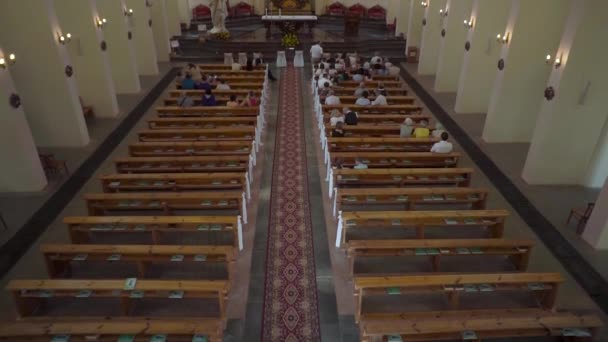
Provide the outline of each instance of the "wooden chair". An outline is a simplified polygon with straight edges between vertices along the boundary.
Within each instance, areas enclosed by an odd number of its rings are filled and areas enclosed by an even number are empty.
[[[40,159],[44,170],[47,175],[56,175],[64,172],[66,175],[69,174],[69,171],[66,160],[57,160],[53,154],[40,154]]]
[[[573,217],[578,221],[576,230],[577,234],[582,234],[584,231],[587,222],[594,208],[595,203],[591,202],[587,204],[586,208],[575,208],[571,209],[570,213],[567,220],[568,225]]]

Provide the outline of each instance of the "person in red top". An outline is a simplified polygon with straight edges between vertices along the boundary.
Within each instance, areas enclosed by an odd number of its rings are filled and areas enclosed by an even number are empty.
[[[247,95],[245,99],[241,102],[241,106],[250,107],[256,106],[259,105],[259,100],[253,91],[250,91]]]

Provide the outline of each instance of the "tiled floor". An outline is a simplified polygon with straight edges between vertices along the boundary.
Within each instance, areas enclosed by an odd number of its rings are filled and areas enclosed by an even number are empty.
[[[522,170],[526,159],[529,144],[523,143],[486,143],[481,137],[485,119],[485,114],[455,114],[454,109],[456,93],[437,93],[433,91],[434,76],[422,76],[417,74],[417,65],[403,63],[402,67],[406,68],[435,100],[449,113],[477,144],[499,167],[560,232],[585,258],[603,277],[608,278],[608,250],[603,251],[595,250],[586,243],[575,232],[575,225],[566,225],[566,219],[571,207],[583,207],[589,202],[594,202],[598,195],[600,189],[563,185],[549,186],[529,185],[521,177]]]

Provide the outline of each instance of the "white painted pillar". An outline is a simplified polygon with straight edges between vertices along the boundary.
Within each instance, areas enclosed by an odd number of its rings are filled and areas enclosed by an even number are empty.
[[[168,12],[165,0],[155,0],[150,10],[151,12],[152,27],[154,40],[158,61],[163,62],[168,62],[170,58],[169,57],[171,50],[169,41],[170,37],[168,23]]]
[[[608,45],[599,43],[608,35],[608,27],[602,14],[608,12],[608,2],[597,0],[573,1],[563,35],[556,54],[560,59],[561,65],[557,68],[553,67],[548,83],[554,90],[556,96],[551,100],[543,99],[522,176],[529,184],[585,184],[588,180],[590,166],[594,165],[593,160],[598,144],[605,141],[601,136],[608,117],[608,68],[603,67],[608,50]],[[608,169],[598,170],[594,177],[602,179],[608,175]],[[542,57],[538,67],[546,67]],[[537,90],[542,96],[543,88]]]
[[[458,82],[465,52],[464,47],[469,30],[464,25],[464,20],[469,20],[472,9],[473,0],[448,0],[446,6],[448,13],[444,20],[443,27],[445,31],[445,36],[440,39],[439,55],[434,86],[434,90],[438,92],[456,92],[458,88]]]
[[[80,147],[89,144],[89,136],[78,97],[78,93],[75,77],[66,75],[66,67],[72,65],[65,45],[59,44],[57,34],[62,32],[56,16],[53,0],[26,0],[22,1],[0,1],[0,21],[2,25],[0,32],[0,40],[7,51],[14,51],[20,61],[11,68],[12,77],[21,98],[28,122],[37,145],[48,147]]]
[[[123,0],[116,0],[110,1],[102,0],[98,0],[97,3],[98,10],[101,16],[107,19],[107,23],[103,29],[106,42],[108,46],[108,55],[110,63],[113,82],[117,93],[121,94],[126,93],[138,93],[141,89],[140,79],[137,70],[137,65],[133,40],[128,37],[132,33],[128,26],[127,20],[124,12],[127,7]]]
[[[543,88],[546,84],[551,71],[551,66],[542,67],[538,61],[542,62],[545,55],[556,51],[563,32],[568,13],[570,9],[571,0],[539,0],[531,1],[513,0],[513,5],[510,17],[505,31],[496,33],[508,37],[508,43],[503,45],[500,57],[505,61],[505,67],[502,71],[498,71],[494,84],[484,128],[483,135],[484,140],[488,142],[530,142],[542,100],[542,94],[538,90]],[[542,30],[537,29],[539,25],[539,18],[542,18]]]
[[[17,94],[10,74],[11,64],[7,69],[0,68],[0,98],[4,99],[0,103],[0,158],[2,166],[0,170],[0,192],[31,192],[43,190],[47,183],[46,177],[40,162],[35,144],[22,107],[14,108],[10,103],[9,99],[12,94]],[[0,48],[0,58],[9,59],[9,52],[4,53]],[[17,56],[16,63],[21,61]]]
[[[159,73],[157,56],[153,33],[151,25],[151,14],[150,7],[147,6],[145,0],[126,0],[126,4],[128,8],[133,10],[133,14],[126,17],[131,31],[132,31],[138,70],[139,75],[156,75]]]
[[[422,6],[420,1],[412,0],[410,4],[407,35],[406,50],[410,47],[416,47],[420,48],[420,46],[422,35],[422,27],[423,29],[422,21],[424,17],[425,7]]]
[[[423,24],[420,56],[420,60],[418,66],[418,73],[422,75],[432,75],[436,73],[442,26],[445,18],[446,0],[429,0],[429,4],[425,11],[425,26]]]
[[[172,36],[181,36],[181,22],[180,15],[179,0],[166,0],[165,4],[167,12],[167,17],[169,34],[172,38]]]
[[[400,0],[388,0],[386,10],[386,23],[388,24],[392,24],[393,22],[399,15],[400,4]]]
[[[595,207],[585,227],[582,238],[594,248],[597,249],[604,250],[608,249],[608,178],[605,178],[603,187],[598,197],[595,202]],[[581,208],[584,208],[586,204],[581,203]]]
[[[85,104],[94,107],[95,117],[114,117],[118,115],[119,110],[107,52],[102,50],[101,46],[104,41],[103,30],[97,26],[96,21],[102,18],[98,15],[95,0],[61,0],[55,2],[55,8],[62,30],[73,35],[72,42],[67,46],[74,69],[74,75],[76,79],[80,96]]]
[[[189,25],[192,19],[192,12],[190,2],[189,0],[175,0],[178,4],[179,11],[180,17],[180,23],[185,23]]]
[[[326,1],[324,0],[313,0],[316,2],[314,3],[315,7],[314,10],[316,15],[318,16],[319,15],[325,14],[325,9],[327,5]]]
[[[396,32],[396,36],[403,34],[404,38],[407,37],[408,26],[410,13],[411,2],[416,0],[400,0],[399,3],[399,10],[397,17]]]
[[[497,72],[497,64],[502,45],[496,41],[496,32],[504,32],[513,0],[474,0],[472,13],[470,18],[473,22],[473,27],[468,31],[467,40],[470,44],[470,50],[465,52],[460,75],[455,107],[456,113],[487,113],[492,88]]]

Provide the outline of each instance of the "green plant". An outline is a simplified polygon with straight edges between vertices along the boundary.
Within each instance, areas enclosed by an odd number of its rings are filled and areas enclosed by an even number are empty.
[[[223,31],[221,32],[215,33],[211,35],[211,38],[217,40],[226,40],[230,39],[230,33],[227,31]]]
[[[282,46],[286,47],[287,48],[296,47],[300,42],[298,36],[294,33],[286,33],[282,38],[282,43],[281,41]]]

